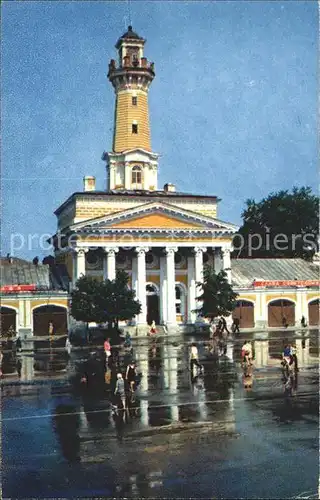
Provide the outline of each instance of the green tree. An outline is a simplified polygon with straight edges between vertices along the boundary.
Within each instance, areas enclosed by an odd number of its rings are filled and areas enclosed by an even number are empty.
[[[204,266],[203,275],[203,282],[197,283],[197,287],[201,289],[201,294],[196,299],[201,302],[201,307],[195,311],[202,317],[209,318],[212,322],[216,317],[223,316],[228,316],[236,306],[236,299],[238,295],[232,288],[227,279],[227,275],[225,271],[222,271],[217,274],[215,272],[213,266]]]
[[[129,288],[128,284],[129,280],[128,274],[125,271],[121,270],[117,272],[116,278],[114,281],[106,280],[105,285],[107,291],[106,296],[108,296],[108,302],[105,302],[106,306],[106,317],[105,321],[107,321],[110,327],[118,328],[119,321],[129,320],[133,318],[141,312],[141,305],[139,301],[135,299],[135,291]]]
[[[313,194],[311,188],[307,187],[295,188],[291,192],[283,190],[272,194],[258,202],[252,199],[246,200],[246,207],[242,213],[243,223],[239,231],[239,236],[235,236],[233,257],[243,258],[254,257],[266,258],[279,257],[310,259],[317,250],[317,243],[319,224],[319,198]]]
[[[139,301],[135,300],[135,291],[131,290],[128,285],[129,277],[124,271],[119,271],[115,280],[99,281],[91,277],[82,277],[77,281],[75,289],[71,292],[71,314],[76,320],[85,322],[108,323],[108,327],[118,329],[119,321],[131,319],[142,311]]]
[[[78,321],[82,321],[88,324],[90,322],[101,322],[101,314],[97,299],[102,291],[102,283],[91,277],[83,276],[76,281],[76,286],[71,293],[71,316]]]

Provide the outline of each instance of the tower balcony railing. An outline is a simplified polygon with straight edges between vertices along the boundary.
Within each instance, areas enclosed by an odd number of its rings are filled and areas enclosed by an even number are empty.
[[[139,59],[129,56],[125,56],[123,59],[122,65],[117,66],[116,62],[113,58],[109,64],[109,69],[108,76],[111,76],[112,74],[116,74],[124,70],[131,70],[139,72],[147,71],[154,74],[154,63],[147,60],[147,58],[143,57]]]

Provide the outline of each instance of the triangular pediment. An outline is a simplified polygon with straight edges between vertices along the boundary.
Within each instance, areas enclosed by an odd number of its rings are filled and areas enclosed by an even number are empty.
[[[236,226],[192,211],[186,210],[171,204],[163,202],[152,202],[140,205],[137,207],[115,213],[94,219],[88,220],[74,224],[70,229],[78,231],[82,229],[87,230],[103,231],[110,230],[171,230],[180,230],[195,231],[208,230],[228,232],[229,234],[236,232],[237,228]]]
[[[112,227],[117,228],[133,228],[131,227],[140,228],[178,229],[198,229],[203,228],[203,225],[190,222],[185,220],[181,217],[178,218],[173,215],[170,215],[157,211],[152,213],[138,216],[139,217],[130,218],[124,221],[117,223],[113,224]]]

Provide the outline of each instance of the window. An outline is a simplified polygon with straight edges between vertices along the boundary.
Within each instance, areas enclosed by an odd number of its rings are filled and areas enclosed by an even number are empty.
[[[141,167],[137,166],[134,166],[132,170],[132,184],[141,184],[142,182],[142,176]]]
[[[132,98],[132,104],[133,106],[137,106],[137,98],[138,97],[134,96]]]
[[[132,134],[138,134],[138,124],[132,124]]]

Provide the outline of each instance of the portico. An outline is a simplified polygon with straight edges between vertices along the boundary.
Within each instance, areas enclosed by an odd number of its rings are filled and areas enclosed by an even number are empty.
[[[142,306],[142,312],[136,319],[136,324],[145,324],[154,320],[169,327],[178,324],[194,323],[197,318],[194,311],[198,306],[196,298],[200,293],[195,284],[202,281],[203,267],[206,262],[214,265],[220,270],[225,268],[228,262],[222,255],[230,249],[230,245],[226,243],[220,246],[210,246],[206,243],[190,246],[183,242],[179,245],[172,243],[151,242],[147,245],[139,245],[130,247],[113,244],[94,246],[88,241],[84,241],[69,249],[73,253],[75,271],[73,285],[81,275],[93,276],[101,279],[115,279],[117,269],[123,269],[130,275],[130,285],[136,292],[136,296]],[[148,308],[148,295],[157,295],[159,314],[152,318],[152,313]],[[96,265],[94,270],[90,262],[100,261],[100,265]]]

